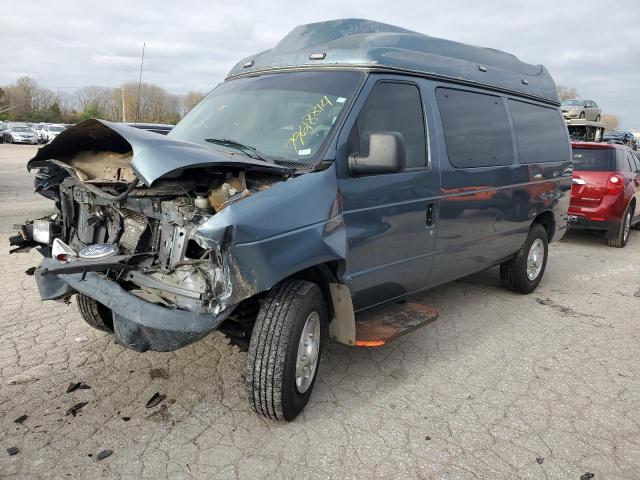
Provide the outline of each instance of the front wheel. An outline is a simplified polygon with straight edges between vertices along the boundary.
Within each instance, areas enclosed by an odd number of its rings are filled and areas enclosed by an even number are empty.
[[[253,330],[249,347],[246,377],[247,390],[256,412],[273,419],[291,421],[298,415],[308,402],[315,383],[320,359],[328,329],[327,308],[322,292],[316,284],[300,280],[288,280],[278,285],[271,290],[261,305]]]
[[[111,310],[109,308],[84,294],[78,293],[77,300],[78,308],[83,319],[91,326],[96,329],[107,332],[113,332],[113,319]]]
[[[546,267],[548,252],[548,237],[546,229],[540,223],[534,223],[531,228],[524,244],[515,256],[510,260],[500,265],[500,276],[502,285],[506,288],[515,292],[526,294],[533,292],[537,287],[541,280]]]
[[[608,245],[613,247],[622,248],[626,246],[629,237],[631,226],[632,215],[632,211],[630,207],[628,207],[623,216],[623,218],[620,224],[620,228],[615,237],[607,239]]]
[[[601,118],[601,117],[602,116],[598,115],[595,120],[595,122],[600,122]]]

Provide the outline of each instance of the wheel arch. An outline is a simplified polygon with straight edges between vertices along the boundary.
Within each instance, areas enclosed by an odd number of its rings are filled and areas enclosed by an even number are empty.
[[[554,239],[556,227],[556,223],[554,214],[550,210],[546,210],[539,213],[533,220],[532,224],[541,224],[545,229],[547,233],[548,237],[548,242],[551,243]]]

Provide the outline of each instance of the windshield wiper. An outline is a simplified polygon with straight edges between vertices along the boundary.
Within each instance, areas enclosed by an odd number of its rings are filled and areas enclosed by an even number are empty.
[[[236,141],[228,139],[218,139],[214,138],[212,139],[205,139],[207,142],[236,149],[246,154],[250,157],[271,163],[275,163],[273,160],[265,158],[261,155],[255,147],[248,145],[246,145]]]

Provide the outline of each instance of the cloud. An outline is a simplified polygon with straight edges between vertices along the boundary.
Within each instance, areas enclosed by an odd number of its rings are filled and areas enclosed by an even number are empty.
[[[640,96],[636,93],[640,82],[640,43],[637,38],[640,9],[636,0],[621,0],[608,7],[596,0],[570,1],[472,0],[395,1],[369,0],[325,0],[313,3],[290,0],[252,2],[215,2],[200,0],[185,2],[112,0],[108,2],[90,2],[74,0],[42,1],[26,9],[19,1],[4,5],[0,21],[0,43],[3,47],[0,74],[0,84],[11,83],[20,75],[30,75],[46,88],[72,88],[87,85],[115,85],[137,79],[142,43],[146,42],[144,80],[158,84],[175,94],[194,89],[207,91],[218,83],[239,59],[272,46],[296,25],[335,18],[359,17],[391,23],[434,36],[505,50],[527,62],[545,64],[558,83],[576,87],[582,96],[596,100],[608,112],[620,116],[623,126],[640,128]]]

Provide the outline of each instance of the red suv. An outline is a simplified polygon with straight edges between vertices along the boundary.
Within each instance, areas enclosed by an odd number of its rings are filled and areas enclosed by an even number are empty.
[[[640,228],[640,208],[636,208],[640,195],[640,158],[627,146],[619,144],[580,142],[573,142],[572,146],[573,152],[573,182],[569,215],[569,227],[604,231],[610,246],[622,247],[626,245],[631,227]]]

